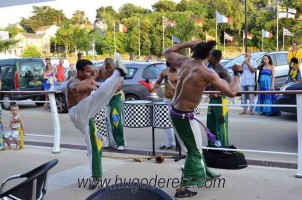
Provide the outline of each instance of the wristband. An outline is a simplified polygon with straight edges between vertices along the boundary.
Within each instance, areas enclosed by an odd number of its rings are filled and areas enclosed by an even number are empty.
[[[236,71],[235,73],[234,71],[234,76],[236,76],[241,77],[242,73],[242,71]]]

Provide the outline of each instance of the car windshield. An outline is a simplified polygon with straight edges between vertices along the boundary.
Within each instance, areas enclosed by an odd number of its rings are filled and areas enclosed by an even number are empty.
[[[243,55],[241,55],[235,58],[225,65],[225,68],[232,68],[234,64],[239,64],[241,65],[244,60],[245,56],[244,53]],[[251,53],[251,57],[252,55],[251,59],[254,61],[255,61],[259,58],[266,54],[266,52],[259,52],[255,53]]]
[[[161,71],[166,68],[166,65],[162,63],[158,63],[160,64],[154,64],[147,66],[144,70],[142,74],[142,78],[145,79],[157,79],[159,76]]]
[[[21,62],[21,75],[22,77],[27,76],[42,76],[43,74],[44,65],[43,62],[29,61],[27,62]]]

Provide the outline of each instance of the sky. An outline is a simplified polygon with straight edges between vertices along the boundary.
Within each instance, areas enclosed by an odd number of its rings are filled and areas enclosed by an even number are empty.
[[[69,19],[76,10],[80,10],[85,11],[86,15],[92,23],[95,19],[96,13],[96,9],[102,6],[112,6],[118,12],[119,7],[126,3],[132,3],[143,8],[152,9],[151,5],[155,4],[159,0],[54,0],[56,1],[35,4],[31,4],[11,7],[0,8],[0,27],[5,28],[9,24],[15,23],[21,20],[21,17],[26,18],[32,15],[32,5],[39,6],[50,6],[54,8],[59,10],[63,10],[63,11]],[[180,0],[172,0],[176,2],[180,2]]]

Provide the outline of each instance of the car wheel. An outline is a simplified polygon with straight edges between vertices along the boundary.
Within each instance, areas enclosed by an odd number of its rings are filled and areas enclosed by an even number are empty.
[[[64,95],[62,94],[57,94],[55,98],[56,100],[57,109],[59,113],[67,113],[68,111],[66,99]]]
[[[10,108],[12,104],[12,102],[9,102],[12,100],[10,95],[8,94],[4,94],[2,97],[3,102],[2,103],[2,107],[7,110],[10,110]]]
[[[32,99],[35,101],[45,101],[45,98],[39,97],[37,98]],[[39,107],[43,106],[44,105],[46,104],[42,102],[43,103],[39,102],[35,102],[35,105]]]
[[[139,97],[133,94],[128,94],[127,96],[126,94],[125,101],[135,100],[139,100]]]

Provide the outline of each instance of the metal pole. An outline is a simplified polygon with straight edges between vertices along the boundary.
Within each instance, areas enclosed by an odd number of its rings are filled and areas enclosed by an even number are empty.
[[[284,31],[284,27],[283,30],[283,52],[285,48],[284,45],[285,40]]]
[[[245,36],[245,44],[244,42],[245,48],[245,52],[249,51],[248,50],[247,43],[247,35],[248,31],[247,16],[247,0],[245,0],[245,9],[244,7],[245,13],[245,34],[244,32]]]
[[[162,34],[163,40],[163,51],[165,49],[164,40],[164,15],[162,18],[162,24],[163,22],[162,30],[163,28],[162,32],[163,36]]]
[[[138,19],[138,30],[139,28],[138,33],[138,54],[139,60],[141,55],[140,45],[141,47],[140,42],[140,19]]]
[[[51,112],[53,121],[54,129],[54,144],[53,153],[60,153],[60,142],[61,132],[60,123],[58,115],[57,106],[56,107],[55,93],[50,93],[48,94],[50,106],[51,108]]]
[[[115,20],[114,22],[114,47],[115,51],[113,52],[116,52],[116,34],[115,31],[116,33],[115,24]]]
[[[262,52],[263,50],[263,30],[262,32]]]
[[[277,44],[276,49],[278,52],[279,48],[278,43],[279,36],[278,31],[279,33],[279,0],[277,0],[277,27],[276,40]]]
[[[215,37],[216,43],[216,48],[217,50],[217,46],[218,40],[217,42],[218,37],[218,33],[217,32],[218,32],[218,28],[217,17],[217,12],[216,10],[216,33]]]
[[[296,95],[297,107],[297,125],[298,143],[298,165],[297,167],[298,169],[295,175],[296,178],[302,178],[302,94],[298,94]]]

